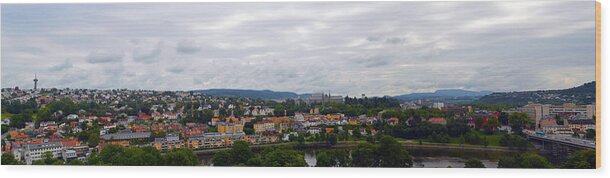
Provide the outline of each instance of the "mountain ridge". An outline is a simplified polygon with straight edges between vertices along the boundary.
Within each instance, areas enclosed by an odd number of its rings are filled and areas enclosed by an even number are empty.
[[[596,88],[596,81],[591,81],[575,87],[565,89],[549,90],[522,91],[504,92],[495,92],[489,95],[484,96],[480,98],[477,102],[481,103],[494,104],[505,104],[524,105],[529,103],[552,104],[572,103],[581,104],[590,104],[595,102]]]

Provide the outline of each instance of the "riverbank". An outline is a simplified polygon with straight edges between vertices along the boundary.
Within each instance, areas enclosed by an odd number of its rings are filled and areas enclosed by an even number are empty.
[[[490,146],[476,145],[462,144],[440,143],[421,142],[421,143],[410,140],[403,140],[398,142],[408,149],[429,149],[444,150],[442,149],[451,150],[476,151],[483,152],[505,152],[509,153],[518,152],[522,152],[519,150],[515,150],[508,147],[498,146]],[[296,149],[307,149],[330,148],[353,148],[357,147],[360,143],[366,143],[366,141],[340,141],[334,145],[330,145],[325,142],[306,142],[302,144],[299,144],[295,142],[287,142],[271,144],[259,145],[251,145],[250,148],[254,151],[263,149],[267,147],[276,146],[290,146]],[[209,154],[213,154],[219,151],[231,149],[229,148],[215,148],[213,149],[209,149],[197,150],[193,151],[197,154],[201,154],[205,155]]]

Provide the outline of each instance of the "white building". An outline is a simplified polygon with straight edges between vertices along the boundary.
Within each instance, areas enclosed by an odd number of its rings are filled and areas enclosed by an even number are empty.
[[[444,103],[440,102],[436,102],[432,104],[431,108],[442,109],[444,107]]]
[[[39,160],[44,159],[43,157],[44,153],[48,152],[52,152],[53,158],[61,158],[62,156],[63,145],[59,142],[46,142],[48,143],[34,144],[27,144],[23,150],[23,157],[26,164],[30,165],[35,161]]]

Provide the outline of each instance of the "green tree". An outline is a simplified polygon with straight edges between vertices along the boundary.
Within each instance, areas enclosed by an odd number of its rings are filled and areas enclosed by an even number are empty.
[[[337,135],[334,133],[328,133],[327,136],[328,134],[327,139],[327,143],[331,145],[336,145],[338,141]]]
[[[235,163],[233,164],[238,164],[243,163],[244,165],[247,161],[255,156],[253,152],[251,150],[248,144],[244,141],[235,141],[230,152],[232,158],[231,160]]]
[[[56,160],[57,159],[53,158],[53,153],[49,151],[48,151],[44,153],[43,154],[42,156],[44,164],[47,165],[52,165]]]
[[[20,165],[21,163],[20,161],[16,160],[14,155],[12,153],[4,152],[6,153],[2,153],[1,160],[1,164],[4,165]]]
[[[374,145],[370,143],[362,143],[357,146],[357,148],[352,151],[352,165],[356,167],[377,167],[379,163],[376,154],[377,147]]]
[[[481,161],[476,159],[468,159],[465,163],[465,168],[485,168],[485,167]]]
[[[480,145],[484,143],[484,142],[483,138],[479,135],[479,133],[473,130],[466,132],[463,136],[465,143],[470,144],[476,145]]]
[[[247,166],[253,166],[258,167],[262,166],[262,159],[261,161],[260,157],[256,157],[249,159],[246,163]]]
[[[529,142],[529,141],[521,136],[512,134],[506,134],[501,138],[500,143],[502,146],[506,146],[510,148],[511,149],[516,149],[524,151],[527,150],[528,147],[530,143]]]
[[[233,157],[230,152],[231,151],[226,150],[222,150],[214,154],[212,161],[215,167],[216,166],[230,166],[234,165]]]
[[[594,129],[587,129],[585,135],[585,137],[586,139],[595,140],[596,136],[596,130]]]
[[[98,132],[92,132],[94,133],[90,133],[88,137],[88,146],[91,147],[96,147],[99,143],[99,138],[100,136]]]
[[[264,150],[261,154],[262,166],[271,167],[304,167],[307,165],[304,159],[303,154],[299,151],[294,150],[290,148],[284,147],[269,147]]]
[[[531,120],[529,116],[525,113],[517,112],[510,114],[509,119],[509,125],[514,133],[520,135],[522,134],[522,131],[523,129],[531,124]]]
[[[318,153],[316,159],[316,166],[319,167],[333,167],[334,165],[334,161],[330,155],[325,151],[321,151],[323,152]]]
[[[407,152],[397,140],[390,136],[385,135],[380,138],[380,145],[377,151],[377,155],[379,156],[380,167],[412,167],[413,163],[411,155]]]
[[[567,160],[563,163],[561,167],[563,168],[576,169],[595,169],[596,163],[596,154],[594,150],[588,149],[586,150],[582,150],[572,153],[568,156],[568,160]]]
[[[498,168],[519,168],[521,167],[517,161],[514,157],[505,156],[500,158],[498,164]]]
[[[438,143],[449,143],[449,141],[450,139],[448,134],[446,133],[440,133],[434,132],[433,134],[429,136],[430,141]]]
[[[552,168],[552,164],[544,157],[534,153],[523,153],[518,157],[517,161],[519,164],[521,168]]]
[[[84,165],[84,162],[80,161],[82,160],[75,159],[69,162],[70,165]]]
[[[164,161],[164,165],[175,166],[195,166],[200,164],[197,156],[191,149],[185,148],[178,148],[170,151],[166,153],[163,159]]]

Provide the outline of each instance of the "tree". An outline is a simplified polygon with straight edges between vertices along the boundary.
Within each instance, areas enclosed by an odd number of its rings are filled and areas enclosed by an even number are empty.
[[[485,168],[485,167],[481,161],[476,159],[470,159],[465,162],[465,168]]]
[[[246,162],[245,166],[246,165],[247,166],[251,166],[258,167],[262,166],[262,159],[261,161],[260,157],[255,157],[250,159]]]
[[[516,112],[509,115],[509,124],[512,130],[515,134],[521,135],[522,133],[523,128],[527,126],[531,123],[530,117],[526,113]]]
[[[350,155],[349,150],[337,149],[333,149],[331,150],[321,151],[317,156],[317,161],[316,166],[319,167],[348,167],[351,165],[352,161],[350,157]]]
[[[512,157],[505,156],[500,158],[498,164],[498,168],[520,168],[520,166],[516,159],[513,157]]]
[[[327,143],[331,145],[336,145],[338,140],[337,137],[338,136],[334,133],[329,133],[327,137]]]
[[[509,123],[509,114],[505,112],[500,112],[498,119],[502,126],[503,125],[508,125]]]
[[[413,167],[413,161],[411,156],[402,146],[397,140],[390,136],[385,135],[380,138],[380,145],[377,151],[377,155],[379,156],[380,167]]]
[[[437,132],[433,133],[433,134],[429,136],[429,138],[432,142],[443,143],[449,143],[449,139],[450,139],[448,135],[449,134],[443,133],[436,133]]]
[[[498,165],[498,168],[552,168],[552,165],[546,158],[535,153],[523,153],[521,154],[513,157],[507,156],[500,158]]]
[[[52,165],[55,161],[57,159],[53,158],[53,153],[49,151],[48,151],[44,153],[43,154],[42,156],[44,164],[47,165]]]
[[[318,153],[316,159],[316,166],[319,167],[333,167],[334,165],[334,161],[330,155],[325,151],[321,151],[323,152]]]
[[[4,153],[2,153],[1,160],[1,164],[4,165],[20,165],[21,163],[20,161],[16,160],[14,155],[12,153],[6,152]]]
[[[185,148],[178,148],[170,151],[165,154],[163,159],[164,161],[164,165],[175,166],[194,166],[199,165],[199,161],[197,156],[191,149]],[[153,147],[149,147],[147,148],[151,148]]]
[[[448,134],[453,137],[457,137],[469,131],[470,130],[470,126],[469,128],[466,123],[454,120],[447,122],[447,126]]]
[[[527,149],[529,145],[529,141],[521,136],[512,134],[506,134],[501,138],[500,143],[501,145],[509,147],[511,149],[518,149],[523,151],[527,150]]]
[[[248,143],[247,143],[244,141],[235,141],[230,152],[232,158],[231,160],[235,163],[233,164],[238,164],[243,163],[244,165],[247,161],[255,156],[254,154],[249,147]]]
[[[374,167],[378,166],[378,159],[376,155],[376,146],[370,143],[362,143],[357,146],[357,148],[352,151],[352,165],[356,167]]]
[[[180,148],[172,150],[163,155],[155,148],[150,146],[144,147],[133,147],[127,148],[117,145],[110,144],[106,146],[100,151],[99,156],[95,154],[91,155],[87,163],[91,165],[116,165],[139,166],[158,166],[162,165],[189,166],[199,165],[198,156],[190,149],[186,148]]]
[[[292,149],[287,147],[269,147],[263,150],[261,154],[262,166],[271,167],[304,167],[307,165],[301,152]]]
[[[2,124],[1,127],[0,131],[1,129],[1,134],[4,134],[8,132],[9,130],[9,126],[4,124]]]
[[[586,150],[582,150],[572,153],[568,156],[568,160],[567,160],[563,163],[561,167],[563,168],[574,169],[595,169],[596,163],[596,154],[594,150],[588,149]]]
[[[596,130],[594,129],[587,129],[585,134],[585,138],[588,139],[595,140],[596,136]]]
[[[475,131],[471,130],[472,131],[469,131],[463,135],[465,143],[476,145],[479,145],[484,143],[484,141],[482,137]]]
[[[84,165],[84,162],[80,161],[82,160],[75,159],[69,162],[70,165]]]
[[[517,158],[517,162],[518,162],[521,168],[552,168],[552,164],[545,158],[544,157],[534,153],[523,153]]]
[[[90,133],[90,135],[88,137],[88,146],[91,147],[96,147],[99,143],[99,138],[100,136],[98,132],[92,132],[94,133]]]
[[[304,144],[305,140],[305,138],[304,134],[299,134],[297,138],[297,142],[301,145]]]
[[[233,158],[230,152],[231,151],[223,150],[214,154],[212,161],[215,167],[216,166],[230,166],[234,165],[234,161],[232,160]]]

